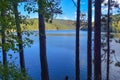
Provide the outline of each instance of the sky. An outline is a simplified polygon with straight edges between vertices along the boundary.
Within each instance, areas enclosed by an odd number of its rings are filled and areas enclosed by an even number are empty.
[[[76,13],[76,7],[73,3],[72,0],[61,0],[61,5],[60,5],[62,8],[63,14],[62,15],[58,15],[57,18],[60,19],[66,19],[75,20],[76,18],[75,19]],[[87,13],[87,7],[88,3],[87,5],[87,0],[81,0],[81,12],[83,13]],[[75,0],[74,0],[75,2],[77,1]]]
[[[58,15],[54,18],[59,19],[72,20],[76,20],[76,7],[73,3],[72,0],[61,0],[60,6],[62,7],[63,14],[62,15]],[[80,8],[82,13],[87,13],[88,9],[88,0],[81,0],[80,5],[81,3],[81,7]],[[24,10],[24,7],[23,6],[19,6],[18,8],[21,13],[22,14],[26,15],[27,14]],[[38,18],[38,14],[36,13],[32,13],[28,16],[30,16],[30,18]],[[102,9],[103,13],[107,12],[107,8],[104,8]],[[94,8],[92,5],[92,11],[93,11],[92,15],[94,16]],[[120,0],[116,0],[114,1],[118,1],[119,4],[120,2]],[[77,0],[75,0],[73,1],[77,2]],[[106,0],[105,0],[106,2],[108,1]],[[94,19],[95,18],[91,19],[94,20]]]
[[[76,7],[73,3],[72,0],[61,0],[60,6],[62,7],[62,13],[63,11],[62,15],[58,15],[54,18],[59,19],[72,20],[73,20],[77,19],[75,18],[76,14]],[[81,12],[86,13],[87,11],[87,0],[81,0]],[[22,5],[21,4],[18,8],[19,12],[22,14],[26,15],[28,13],[24,11],[24,6]],[[36,13],[32,13],[28,16],[30,16],[30,18],[38,18],[38,14]],[[77,2],[77,0],[73,0],[76,2]]]

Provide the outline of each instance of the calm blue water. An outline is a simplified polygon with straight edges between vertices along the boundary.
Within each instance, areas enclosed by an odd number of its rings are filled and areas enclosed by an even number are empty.
[[[71,30],[62,30],[64,31],[59,30],[57,31],[46,31],[47,35],[46,39],[47,45],[47,54],[48,64],[49,70],[50,80],[64,80],[66,75],[68,75],[69,79],[70,80],[75,80],[75,31]],[[41,75],[40,72],[41,72],[40,67],[39,50],[39,40],[38,36],[31,36],[30,38],[34,40],[33,46],[32,44],[30,48],[26,47],[24,50],[25,56],[25,61],[26,67],[30,76],[35,80],[40,80],[41,77],[39,76]],[[86,80],[87,70],[87,52],[87,32],[83,31],[80,31],[80,64],[81,70],[80,68],[81,74],[81,80]]]
[[[68,75],[70,80],[74,80],[75,78],[75,31],[47,31],[47,36],[46,40],[47,44],[47,54],[49,70],[50,80],[64,80],[65,76]],[[33,41],[34,39],[34,44],[30,47],[32,48],[25,48],[25,60],[26,66],[28,70],[28,72],[35,80],[39,80],[40,78],[40,69],[39,52],[39,41],[38,36],[34,37],[32,36]],[[87,44],[86,46],[87,40],[87,33],[82,31],[81,30],[80,39],[80,47],[81,45],[80,51],[81,55],[80,56],[81,72],[81,76],[82,80],[85,80],[86,78],[86,64],[87,66],[86,59],[86,51]]]

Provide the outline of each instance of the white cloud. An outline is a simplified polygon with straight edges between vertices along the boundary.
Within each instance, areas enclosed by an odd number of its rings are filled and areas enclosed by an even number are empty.
[[[92,8],[93,12],[95,9],[93,6]]]
[[[61,19],[68,20],[71,19],[66,16],[62,15],[59,15],[55,18],[57,19]]]
[[[77,12],[74,12],[74,17],[76,20],[76,16]]]
[[[69,18],[65,16],[62,18],[65,20],[69,20]]]

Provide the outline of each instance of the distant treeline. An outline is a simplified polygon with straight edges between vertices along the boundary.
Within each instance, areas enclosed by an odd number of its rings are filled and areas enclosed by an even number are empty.
[[[71,30],[75,29],[76,24],[75,21],[71,20],[56,19],[54,19],[52,23],[47,22],[45,23],[46,27],[46,30]],[[118,15],[114,15],[110,18],[112,18],[112,22],[111,31],[114,32],[120,32],[120,14],[116,14]],[[32,19],[29,19],[27,20],[29,24],[30,22],[30,25],[26,25],[28,27],[24,27],[25,25],[23,27],[22,25],[22,30],[28,30],[26,31],[31,30],[38,30],[38,19],[36,18]],[[83,30],[87,30],[87,20],[86,23],[81,23],[81,28],[79,29]],[[103,22],[101,29],[102,27],[102,31],[106,30],[106,23],[105,25],[106,21],[107,20],[103,20],[104,24]],[[94,22],[92,22],[92,27],[94,27],[94,24],[93,26]]]
[[[75,29],[75,21],[70,20],[66,20],[54,19],[52,23],[47,22],[45,23],[46,29],[47,30],[70,30]],[[30,22],[30,25],[25,25],[28,27],[23,27],[26,26],[21,24],[22,28],[22,30],[38,30],[38,19],[36,18],[32,19],[29,19],[27,20],[29,24]]]

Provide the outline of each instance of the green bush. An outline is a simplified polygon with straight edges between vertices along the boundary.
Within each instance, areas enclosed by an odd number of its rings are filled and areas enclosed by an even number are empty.
[[[6,65],[4,65],[0,63],[0,80],[31,80],[33,79],[29,76],[28,75],[25,70],[21,71],[21,70],[18,66],[13,63],[9,63]]]

